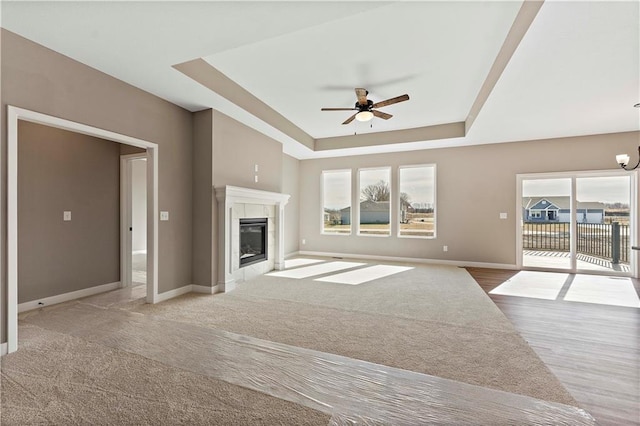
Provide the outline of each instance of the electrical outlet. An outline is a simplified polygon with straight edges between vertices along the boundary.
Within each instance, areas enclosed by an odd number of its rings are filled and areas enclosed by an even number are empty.
[[[443,246],[443,251],[446,252],[448,251],[448,246],[446,245]]]
[[[501,212],[499,216],[500,219],[507,219],[507,213],[505,212]]]
[[[255,175],[254,178],[255,183],[257,183],[259,180],[258,175]]]
[[[161,211],[160,214],[160,220],[163,221],[168,221],[169,219],[169,212],[167,211]]]
[[[63,221],[71,221],[71,211],[64,211],[63,214]]]
[[[302,239],[302,244],[305,245],[306,243],[306,239]]]
[[[259,166],[260,165],[256,164],[254,166],[254,171],[256,174],[259,170]]]

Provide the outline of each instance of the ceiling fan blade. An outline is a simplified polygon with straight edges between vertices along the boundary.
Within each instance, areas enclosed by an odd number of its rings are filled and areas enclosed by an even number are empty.
[[[372,104],[372,108],[378,108],[390,105],[408,100],[409,100],[409,94],[405,94],[400,96],[389,99]]]
[[[357,96],[358,102],[358,104],[363,105],[367,105],[367,90],[363,88],[355,88],[355,92]]]
[[[370,111],[377,117],[380,118],[387,120],[393,117],[393,115],[385,113],[380,111],[374,110]]]
[[[341,124],[345,125],[348,124],[354,120],[357,114],[354,114],[351,116]]]
[[[345,111],[358,110],[357,108],[321,108],[321,111]]]

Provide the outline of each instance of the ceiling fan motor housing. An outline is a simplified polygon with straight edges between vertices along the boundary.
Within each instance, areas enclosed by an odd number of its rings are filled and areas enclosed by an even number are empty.
[[[355,103],[355,108],[356,108],[360,111],[358,112],[367,111],[371,111],[373,106],[373,102],[371,100],[367,99],[367,104],[361,104],[358,102]]]

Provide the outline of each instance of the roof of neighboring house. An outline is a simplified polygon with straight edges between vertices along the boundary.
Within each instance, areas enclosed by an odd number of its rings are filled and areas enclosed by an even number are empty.
[[[560,209],[570,209],[570,197],[522,197],[522,204],[525,209],[529,209],[534,207],[542,201],[545,200],[554,205]],[[600,202],[582,202],[578,200],[577,205],[577,209],[601,210],[605,210],[605,205]]]
[[[381,201],[379,202],[367,200],[360,202],[360,212],[389,212],[390,208],[389,201]],[[345,212],[350,210],[350,207],[343,208],[341,211]]]

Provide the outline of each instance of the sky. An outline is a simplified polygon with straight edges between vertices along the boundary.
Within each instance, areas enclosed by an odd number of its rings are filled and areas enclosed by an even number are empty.
[[[594,202],[613,203],[617,202],[629,204],[630,196],[630,176],[617,176],[615,177],[602,177],[580,178],[576,178],[576,197],[578,201],[585,202]],[[523,197],[550,196],[569,196],[571,192],[571,178],[562,178],[560,179],[545,179],[523,180]]]
[[[408,194],[411,203],[423,203],[434,204],[434,193],[435,187],[434,183],[435,179],[435,167],[407,167],[400,169],[400,192],[404,192]]]
[[[323,196],[324,208],[331,209],[341,209],[350,205],[351,201],[351,171],[333,171],[331,172],[323,172]]]

